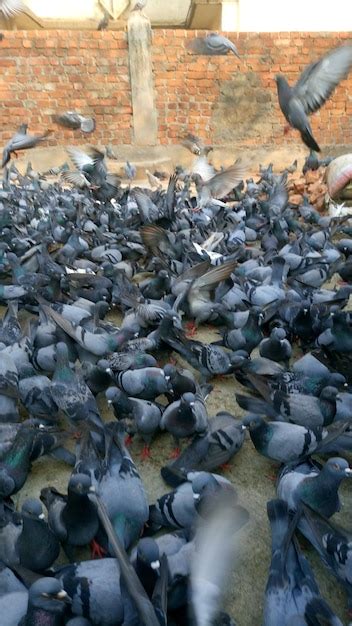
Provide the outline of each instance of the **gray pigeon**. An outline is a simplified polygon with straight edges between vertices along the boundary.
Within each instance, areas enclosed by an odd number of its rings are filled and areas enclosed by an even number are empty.
[[[89,544],[94,538],[98,531],[99,525],[97,513],[94,505],[89,498],[89,493],[91,486],[91,482],[90,477],[84,474],[77,473],[72,475],[68,483],[67,496],[60,494],[55,488],[47,487],[41,490],[40,498],[45,504],[48,510],[48,521],[51,529],[61,542],[66,552],[71,559],[73,553],[72,548],[76,546],[84,546]]]
[[[62,114],[54,116],[54,121],[61,126],[75,130],[75,129],[79,129],[85,133],[92,133],[95,129],[95,120],[92,118],[85,117],[74,111],[68,111]]]
[[[338,493],[339,486],[344,478],[351,477],[352,473],[348,463],[345,459],[335,457],[329,459],[323,467],[309,460],[296,466],[290,466],[284,467],[281,471],[278,479],[277,490],[278,497],[286,501],[291,511],[295,511],[299,506],[301,502],[307,504],[314,510],[328,518],[341,509],[341,505]]]
[[[139,537],[144,525],[148,518],[148,506],[146,492],[141,478],[124,442],[125,430],[121,424],[108,424],[105,428],[105,458],[100,458],[100,473],[92,478],[92,484],[105,507],[109,518],[115,532],[126,549]]]
[[[309,121],[308,115],[318,110],[326,101],[340,82],[347,77],[352,65],[352,45],[346,45],[332,50],[316,61],[307,66],[294,86],[290,87],[283,75],[276,76],[279,104],[282,112],[291,127],[295,128],[300,132],[302,140],[309,148],[315,151],[321,151],[313,136]]]
[[[149,519],[148,525],[152,528],[157,529],[161,527],[180,529],[181,528],[191,528],[194,524],[198,516],[197,509],[197,503],[201,502],[204,497],[213,495],[222,490],[229,493],[235,502],[237,496],[234,488],[230,481],[219,475],[206,472],[191,472],[186,477],[187,481],[182,484],[173,491],[166,494],[157,500],[155,504],[150,506]]]
[[[95,624],[102,626],[114,626],[123,621],[123,604],[121,596],[121,577],[119,564],[115,558],[105,558],[98,560],[89,560],[63,566],[57,571],[56,577],[62,584],[72,601],[71,610],[74,615],[87,617]]]
[[[231,458],[240,450],[244,441],[246,428],[241,421],[235,419],[231,414],[224,412],[220,412],[214,417],[209,420],[207,430],[202,434],[198,434],[194,436],[191,442],[183,451],[177,459],[170,464],[161,468],[161,474],[163,478],[170,486],[174,487],[183,481],[188,472],[193,471],[214,471],[219,467],[228,463]]]
[[[2,164],[1,166],[3,167],[10,161],[12,152],[16,155],[17,151],[29,149],[35,147],[39,143],[45,139],[54,131],[48,130],[42,135],[27,135],[28,124],[22,124],[14,136],[10,140],[3,149]]]
[[[308,561],[302,554],[298,543],[293,535],[297,521],[297,517],[291,520],[289,516],[287,505],[284,501],[278,499],[269,501],[267,505],[267,511],[271,527],[272,541],[272,553],[268,579],[265,591],[265,598],[263,626],[291,626],[295,624],[331,624],[331,626],[342,626],[341,622],[322,598]],[[324,615],[326,620],[301,621],[299,617],[313,614],[314,607],[318,614]],[[312,607],[312,600],[315,604]]]
[[[300,425],[283,422],[266,421],[261,417],[257,415],[249,415],[243,419],[243,423],[249,430],[252,441],[258,452],[263,455],[273,460],[283,463],[287,463],[294,461],[315,451],[323,440],[328,434],[326,430],[317,429],[314,431]]]
[[[204,42],[208,53],[213,55],[220,54],[227,54],[230,50],[236,57],[240,58],[238,51],[235,45],[227,38],[217,33],[213,32],[205,37]]]

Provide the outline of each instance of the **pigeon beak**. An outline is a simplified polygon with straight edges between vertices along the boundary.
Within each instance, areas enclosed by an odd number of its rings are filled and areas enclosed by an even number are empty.
[[[243,423],[241,426],[241,430],[243,431],[247,430],[247,428]]]
[[[198,493],[194,493],[193,495],[193,499],[196,501],[198,501],[200,498],[200,494]]]
[[[112,369],[110,368],[106,368],[106,373],[111,374],[112,374]]]
[[[155,570],[159,569],[160,567],[160,561],[158,560],[156,561],[151,562],[151,564],[150,564],[152,569]]]
[[[94,486],[90,486],[89,491],[91,493],[96,493],[96,490]]]
[[[345,471],[345,476],[347,477],[351,477],[352,475],[352,469],[350,468],[346,468]]]
[[[65,590],[62,590],[58,592],[55,597],[57,600],[65,602],[67,604],[72,604],[72,600],[71,599],[68,595]]]
[[[112,400],[107,400],[107,404],[110,405],[112,404]]]
[[[40,513],[42,514],[38,515],[38,518],[42,520],[46,518],[45,517],[44,513]]]
[[[190,402],[189,406],[192,407],[196,406],[195,405],[195,402]]]
[[[165,379],[168,383],[170,380],[170,376],[165,376]]]

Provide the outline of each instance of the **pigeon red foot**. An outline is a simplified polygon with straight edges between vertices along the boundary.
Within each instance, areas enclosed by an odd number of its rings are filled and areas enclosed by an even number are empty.
[[[125,445],[127,446],[131,445],[132,441],[133,441],[133,437],[131,435],[127,435],[127,437],[125,439]]]
[[[171,459],[175,459],[179,457],[181,452],[181,451],[179,447],[177,447],[172,450],[172,451],[169,458]]]
[[[94,538],[90,543],[91,555],[91,559],[103,558],[106,556],[107,552]]]
[[[151,453],[150,446],[146,444],[145,444],[141,453],[141,460],[145,460],[151,458]]]

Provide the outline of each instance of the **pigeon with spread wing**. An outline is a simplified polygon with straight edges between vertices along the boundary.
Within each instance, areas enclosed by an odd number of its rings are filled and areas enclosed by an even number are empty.
[[[345,45],[330,51],[319,59],[307,66],[294,86],[290,86],[283,75],[277,75],[276,79],[279,103],[281,110],[290,126],[298,130],[304,143],[311,149],[315,151],[321,151],[313,136],[308,116],[318,110],[326,101],[340,82],[347,76],[352,66],[352,45]]]

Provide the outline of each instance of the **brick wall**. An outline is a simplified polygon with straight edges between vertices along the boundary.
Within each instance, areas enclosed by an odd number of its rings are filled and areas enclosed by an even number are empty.
[[[228,35],[236,44],[241,55],[240,61],[231,54],[225,57],[206,57],[192,54],[187,45],[194,36],[204,35],[204,31],[154,30],[152,49],[158,123],[158,138],[160,143],[178,143],[183,131],[190,130],[217,144],[233,143],[237,145],[280,144],[300,142],[296,132],[283,136],[284,119],[278,107],[274,75],[281,71],[293,82],[305,65],[334,46],[344,43],[351,36],[347,33],[245,33]],[[5,38],[0,44],[0,147],[22,121],[28,121],[31,133],[54,127],[55,134],[48,144],[97,143],[130,144],[132,135],[132,114],[128,64],[127,33],[115,32],[74,31],[5,31]],[[352,74],[335,92],[332,98],[311,120],[319,144],[352,144]],[[72,109],[96,117],[97,129],[90,136],[60,128],[52,122],[52,114]]]
[[[284,119],[278,105],[276,87],[274,80],[275,74],[282,72],[290,82],[294,82],[305,65],[317,58],[333,47],[343,44],[351,35],[347,33],[257,33],[224,34],[233,40],[241,56],[239,61],[231,52],[226,56],[198,56],[191,54],[187,46],[189,41],[195,36],[202,36],[203,32],[159,30],[154,33],[153,48],[159,127],[159,142],[164,143],[175,142],[180,133],[188,128],[211,142],[219,144],[234,142],[245,145],[294,143],[301,140],[297,132],[292,132],[287,136],[283,136]],[[323,108],[312,117],[312,127],[320,144],[352,144],[352,71],[349,78],[343,82]]]
[[[54,128],[56,137],[48,141],[49,145],[89,142],[104,143],[130,143],[132,115],[128,63],[127,39],[125,32],[59,31],[5,31],[5,38],[0,44],[0,113],[1,125],[0,140],[1,144],[13,134],[13,130],[24,121],[29,122],[29,131],[40,131],[46,128]],[[97,122],[96,132],[86,136],[80,132],[64,129],[52,123],[52,114],[69,110],[75,110],[95,117]]]

